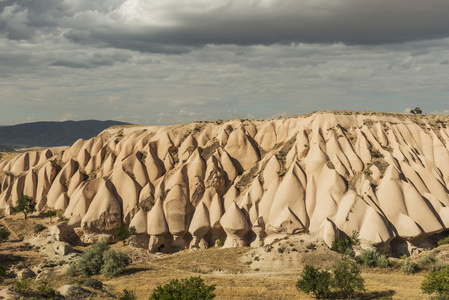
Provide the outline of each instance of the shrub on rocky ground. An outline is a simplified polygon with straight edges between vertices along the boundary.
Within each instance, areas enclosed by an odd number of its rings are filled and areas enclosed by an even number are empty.
[[[97,290],[101,290],[103,286],[103,283],[100,281],[94,278],[88,278],[84,283],[83,285],[87,287],[90,287]]]
[[[215,285],[206,285],[201,278],[202,277],[191,277],[180,281],[177,279],[172,280],[171,282],[163,286],[158,286],[149,299],[152,300],[193,300],[200,299],[209,300],[215,298],[215,294],[213,292],[215,289]]]

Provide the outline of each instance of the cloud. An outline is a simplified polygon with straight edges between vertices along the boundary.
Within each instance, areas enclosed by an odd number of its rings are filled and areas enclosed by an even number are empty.
[[[81,119],[105,119],[120,118],[125,121],[164,124],[232,118],[269,118],[282,112],[292,115],[325,109],[346,109],[402,112],[405,107],[421,107],[425,112],[442,111],[448,107],[447,76],[449,72],[448,1],[432,0],[424,2],[416,0],[376,1],[342,0],[186,0],[178,1],[108,0],[91,1],[83,0],[0,0],[0,84],[2,92],[0,117],[2,123],[16,123],[31,116],[37,119],[54,119],[69,113]]]
[[[61,116],[60,121],[62,122],[70,120],[72,120],[77,116],[73,114],[65,114]]]
[[[106,53],[97,52],[80,55],[76,55],[75,57],[62,58],[58,59],[50,65],[57,66],[61,66],[73,68],[83,68],[88,69],[100,67],[105,66],[111,66],[118,62],[122,63],[128,61],[132,56],[126,53],[118,53],[118,52],[110,54]]]
[[[299,43],[318,43],[331,44],[339,42],[350,45],[365,45],[399,43],[410,41],[435,39],[449,37],[449,2],[445,0],[430,0],[424,2],[420,0],[379,0],[367,2],[358,0],[285,0],[281,1],[265,0],[217,0],[212,2],[203,0],[165,1],[132,0],[120,1],[93,1],[53,0],[19,1],[7,0],[0,3],[0,24],[3,32],[8,38],[29,40],[44,34],[56,34],[78,44],[158,53],[181,54],[209,44],[224,45],[265,45]]]

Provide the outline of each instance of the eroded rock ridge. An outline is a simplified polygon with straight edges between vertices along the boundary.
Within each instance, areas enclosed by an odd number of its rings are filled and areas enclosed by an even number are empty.
[[[85,241],[94,241],[96,236],[110,234],[115,226],[122,223],[135,226],[137,234],[133,239],[134,244],[154,251],[192,247],[208,248],[220,240],[230,247],[247,245],[262,246],[267,238],[281,234],[309,233],[322,237],[329,246],[340,234],[350,235],[356,230],[363,247],[386,249],[405,244],[412,247],[423,245],[428,237],[446,230],[449,226],[449,132],[447,116],[413,116],[396,114],[339,112],[322,112],[309,115],[271,120],[237,120],[213,122],[196,122],[184,125],[162,126],[130,126],[109,128],[96,137],[86,140],[80,139],[69,148],[25,153],[8,160],[0,161],[0,208],[9,213],[19,197],[24,194],[34,197],[38,210],[46,208],[62,210],[70,226],[83,229]]]

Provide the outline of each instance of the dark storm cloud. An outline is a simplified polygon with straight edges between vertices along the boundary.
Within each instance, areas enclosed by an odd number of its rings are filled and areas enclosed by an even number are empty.
[[[449,0],[375,0],[371,1],[351,0],[285,0],[281,1],[265,0],[217,0],[213,2],[201,0],[181,1],[166,0],[162,1],[135,0],[121,1],[28,0],[16,1],[8,0],[0,2],[0,31],[10,39],[30,39],[38,33],[58,32],[74,43],[104,47],[111,47],[149,52],[180,54],[208,44],[264,45],[296,43],[319,43],[328,44],[340,42],[347,44],[384,44],[449,37]]]
[[[347,44],[384,44],[449,37],[449,1],[445,0],[422,1],[418,0],[376,1],[345,0],[275,1],[216,1],[214,7],[198,6],[201,1],[186,1],[183,5],[176,1],[165,0],[164,5],[154,5],[155,1],[130,1],[105,17],[98,15],[92,28],[80,28],[81,32],[70,32],[65,36],[75,42],[95,43],[100,41],[109,46],[151,52],[176,52],[172,46],[185,47],[177,51],[184,52],[190,47],[197,47],[209,44],[263,45],[297,43],[320,43],[329,44],[339,42]]]

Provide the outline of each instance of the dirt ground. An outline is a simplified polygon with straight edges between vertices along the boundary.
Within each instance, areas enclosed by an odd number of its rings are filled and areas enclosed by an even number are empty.
[[[95,299],[118,299],[124,289],[135,291],[138,299],[147,299],[158,285],[163,285],[176,278],[180,279],[198,275],[208,284],[215,284],[216,299],[313,299],[311,297],[298,291],[295,286],[304,265],[308,264],[324,269],[329,268],[340,259],[340,255],[332,251],[322,242],[305,235],[296,235],[274,240],[262,248],[211,248],[207,250],[186,250],[173,254],[149,253],[145,250],[124,246],[121,242],[110,246],[113,248],[127,253],[133,262],[121,276],[111,279],[98,275],[93,277],[102,281],[105,287],[104,292],[96,295]],[[21,239],[32,232],[35,223],[40,223],[47,227],[57,223],[56,219],[51,222],[48,218],[30,217],[25,222],[22,215],[1,217],[0,224],[13,232],[8,241],[0,245],[0,264],[6,265],[9,270],[15,269],[19,266],[31,268],[41,265],[47,265],[52,270],[38,280],[45,278],[55,290],[71,280],[64,272],[68,265],[53,262],[32,245],[24,243]],[[421,293],[420,286],[426,272],[406,276],[399,268],[382,269],[375,268],[362,268],[367,292],[357,295],[356,299],[374,299],[390,295],[395,299],[429,299],[430,297]],[[9,298],[7,291],[16,278],[6,276],[0,284],[0,297]],[[85,247],[74,247],[80,253]],[[35,289],[39,281],[32,284]]]

